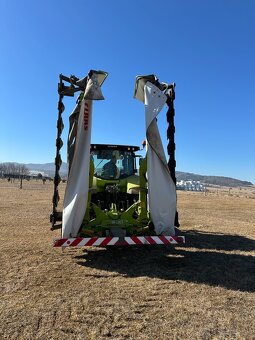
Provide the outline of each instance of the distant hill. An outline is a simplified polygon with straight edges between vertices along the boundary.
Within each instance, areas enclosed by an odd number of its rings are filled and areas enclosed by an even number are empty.
[[[189,180],[200,181],[203,183],[213,185],[224,186],[231,187],[246,186],[250,186],[254,184],[252,183],[247,181],[243,181],[241,180],[228,177],[218,176],[210,176],[200,175],[192,173],[181,172],[177,171],[176,173],[176,177],[177,181],[183,180],[187,181]]]
[[[206,184],[224,186],[232,187],[245,186],[249,186],[254,185],[250,182],[241,180],[228,177],[218,176],[208,176],[191,173],[177,171],[176,174],[177,181],[184,180],[189,180],[200,181]],[[42,171],[46,173],[53,178],[55,171],[55,163],[36,164],[30,163],[29,164],[25,164],[29,170]],[[63,162],[61,166],[60,172],[60,176],[66,177],[68,172],[68,168],[67,163]]]

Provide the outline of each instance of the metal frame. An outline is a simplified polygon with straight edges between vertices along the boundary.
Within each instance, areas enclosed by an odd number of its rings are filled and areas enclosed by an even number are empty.
[[[168,144],[167,149],[169,157],[168,164],[168,166],[170,173],[176,187],[176,173],[175,168],[176,170],[175,149],[176,149],[175,144],[175,126],[174,121],[175,111],[174,107],[175,93],[175,83],[174,83],[168,86],[167,99],[166,103],[168,107],[168,112],[167,110],[166,116],[168,124],[167,134]],[[175,227],[179,228],[180,227],[178,215],[178,211],[176,211],[175,220]]]

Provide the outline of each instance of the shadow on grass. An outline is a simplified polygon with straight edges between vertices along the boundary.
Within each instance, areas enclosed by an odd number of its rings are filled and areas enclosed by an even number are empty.
[[[227,251],[237,250],[248,251],[255,250],[255,241],[239,236],[216,234],[191,231],[186,233],[186,238],[187,244],[190,248],[178,247],[174,248],[170,246],[112,247],[105,249],[100,248],[94,251],[93,250],[85,251],[84,255],[80,256],[76,256],[77,264],[106,271],[115,272],[122,274],[129,277],[137,277],[146,276],[152,278],[159,278],[167,280],[181,280],[189,282],[207,284],[213,286],[219,286],[234,290],[253,292],[255,291],[255,260],[253,256],[236,254],[225,252],[221,252],[218,250]],[[191,248],[196,248],[200,248],[197,250]]]
[[[249,239],[245,237],[237,235],[228,235],[221,233],[214,233],[202,231],[195,230],[191,230],[181,234],[186,236],[187,240],[186,241],[188,246],[194,247],[200,249],[211,249],[227,251],[232,251],[236,250],[243,251],[255,251],[255,240]]]

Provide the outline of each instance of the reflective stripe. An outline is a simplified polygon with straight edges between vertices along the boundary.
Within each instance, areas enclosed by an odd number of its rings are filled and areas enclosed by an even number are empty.
[[[132,245],[136,244],[131,237],[126,237],[124,238],[126,242],[130,245]]]
[[[152,238],[156,243],[157,244],[163,244],[163,243],[159,238],[158,236],[152,236]]]
[[[185,236],[133,236],[131,237],[125,237],[123,243],[123,239],[118,237],[103,237],[81,238],[83,237],[75,238],[69,238],[59,239],[54,241],[54,247],[72,247],[95,246],[102,246],[125,245],[152,245],[156,244],[160,245],[165,244],[181,244],[185,243]]]

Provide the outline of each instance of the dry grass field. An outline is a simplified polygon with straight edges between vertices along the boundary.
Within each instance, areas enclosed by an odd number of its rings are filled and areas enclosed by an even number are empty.
[[[106,338],[119,339],[255,339],[255,260],[255,189],[233,189],[230,194],[227,189],[211,190],[205,197],[203,193],[178,191],[178,207],[182,232],[186,237],[186,245],[177,247],[165,246],[155,246],[111,248],[69,249],[63,250],[52,247],[52,239],[59,236],[59,231],[50,232],[49,216],[51,211],[52,191],[52,184],[47,182],[44,186],[41,181],[24,182],[22,191],[17,183],[9,183],[0,179],[0,225],[1,245],[0,290],[1,294],[0,307],[0,339],[102,339]],[[64,183],[60,190],[64,191]]]

